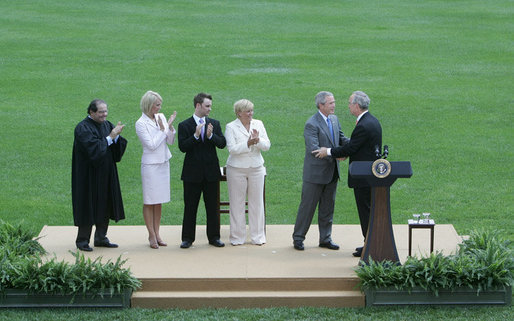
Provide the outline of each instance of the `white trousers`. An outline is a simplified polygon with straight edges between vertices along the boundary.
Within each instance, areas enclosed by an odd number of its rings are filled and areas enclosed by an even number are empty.
[[[226,172],[230,206],[230,235],[229,239],[232,245],[240,245],[246,243],[246,225],[245,202],[248,195],[248,221],[250,237],[252,244],[262,244],[266,243],[263,193],[264,193],[264,180],[266,172],[265,167],[261,166],[257,168],[239,168],[227,166]]]

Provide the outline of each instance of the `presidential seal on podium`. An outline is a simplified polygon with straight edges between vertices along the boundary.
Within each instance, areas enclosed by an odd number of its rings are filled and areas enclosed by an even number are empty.
[[[372,172],[376,178],[384,178],[388,176],[391,172],[391,166],[390,162],[385,159],[378,159],[372,163]]]

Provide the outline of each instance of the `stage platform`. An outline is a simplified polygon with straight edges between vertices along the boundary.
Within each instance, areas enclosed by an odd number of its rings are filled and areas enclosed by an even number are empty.
[[[103,261],[116,260],[120,255],[127,260],[125,267],[130,269],[135,276],[143,282],[143,288],[133,293],[132,306],[150,308],[185,308],[218,307],[241,308],[283,306],[293,307],[306,306],[325,306],[329,307],[364,306],[364,296],[356,287],[358,280],[354,271],[360,259],[351,256],[355,248],[362,245],[362,237],[359,225],[333,225],[332,240],[341,246],[341,250],[335,251],[318,247],[318,229],[316,225],[311,226],[305,242],[305,251],[296,251],[292,245],[293,225],[267,225],[267,244],[260,246],[250,244],[231,246],[228,240],[229,226],[221,226],[221,240],[227,244],[224,248],[216,248],[208,244],[204,226],[197,226],[197,238],[190,249],[181,249],[181,226],[161,226],[161,236],[169,245],[158,249],[149,248],[146,226],[125,226],[113,224],[109,227],[108,238],[119,245],[119,249],[95,248],[93,252],[81,252],[87,257],[95,258],[101,256]],[[74,243],[78,228],[72,226],[45,226],[40,233],[40,242],[51,257],[71,262],[75,259],[70,252],[77,250]],[[454,253],[462,239],[451,225],[435,225],[434,250],[449,254]],[[408,225],[392,225],[399,257],[403,263],[408,253]],[[430,247],[430,230],[413,230],[413,255],[428,255]]]

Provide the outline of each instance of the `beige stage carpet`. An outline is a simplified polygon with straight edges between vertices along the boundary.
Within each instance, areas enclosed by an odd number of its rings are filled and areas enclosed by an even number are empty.
[[[120,256],[128,261],[124,267],[129,267],[137,278],[267,278],[344,277],[355,276],[354,270],[360,260],[351,256],[354,249],[363,243],[359,225],[333,225],[332,240],[341,246],[341,250],[335,251],[318,247],[318,225],[312,225],[305,241],[305,251],[296,251],[292,245],[293,225],[267,225],[267,244],[257,246],[249,243],[239,246],[231,246],[228,240],[229,226],[223,225],[221,229],[221,240],[227,245],[221,249],[208,245],[204,226],[197,226],[196,240],[190,249],[181,249],[181,226],[161,226],[161,236],[169,245],[156,250],[150,248],[147,239],[147,232],[145,226],[126,226],[113,224],[109,227],[108,236],[111,242],[119,244],[119,248],[94,248],[94,252],[82,252],[87,257],[95,258],[101,255],[102,261],[115,260]],[[70,251],[76,251],[75,242],[77,228],[73,226],[45,226],[40,233],[40,242],[47,251],[49,257],[56,257],[70,262],[74,260]],[[450,224],[435,225],[435,239],[434,250],[449,254],[454,253],[462,239]],[[430,231],[426,229],[414,229],[413,234],[413,255],[428,255],[430,247]],[[408,253],[408,225],[393,225],[397,249],[401,262],[405,261]]]

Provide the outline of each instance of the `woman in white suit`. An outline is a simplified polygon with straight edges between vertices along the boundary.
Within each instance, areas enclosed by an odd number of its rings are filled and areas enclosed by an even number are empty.
[[[176,117],[176,111],[171,116],[167,122],[164,116],[160,111],[162,104],[162,98],[158,93],[151,91],[147,91],[142,98],[140,104],[142,115],[135,124],[137,135],[142,144],[143,150],[143,154],[141,160],[141,168],[143,199],[143,216],[148,230],[150,247],[154,249],[167,245],[161,238],[159,234],[160,225],[162,210],[162,203],[166,203],[170,201],[170,177],[169,160],[172,156],[167,145],[173,144],[176,132],[172,124]]]
[[[244,98],[234,103],[234,109],[237,119],[226,125],[225,135],[229,155],[226,165],[226,172],[230,206],[230,241],[232,245],[240,245],[246,243],[246,228],[245,205],[246,198],[248,195],[248,221],[251,243],[258,245],[266,244],[263,194],[264,188],[264,180],[266,172],[261,151],[267,151],[270,147],[270,142],[262,121],[253,119],[254,106],[252,102]]]

